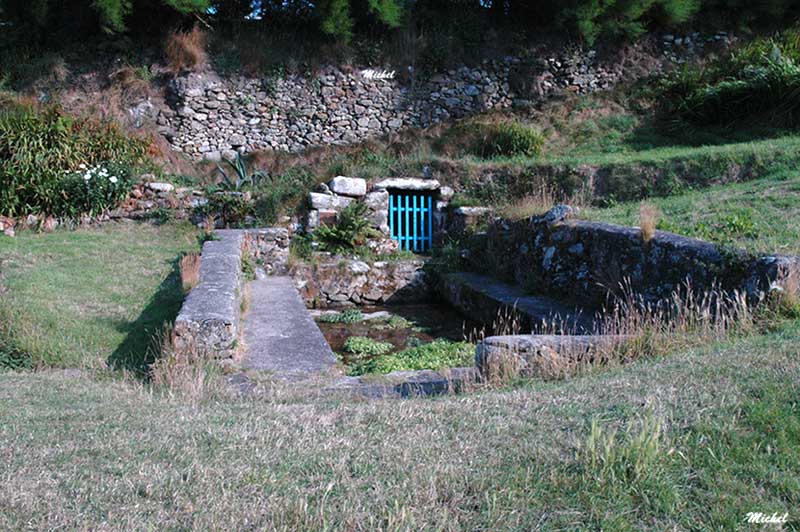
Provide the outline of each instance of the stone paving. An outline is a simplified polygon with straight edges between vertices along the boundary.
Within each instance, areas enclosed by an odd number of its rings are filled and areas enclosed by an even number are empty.
[[[296,379],[330,372],[336,363],[336,357],[304,304],[290,277],[280,276],[271,276],[250,282],[248,286],[249,307],[244,316],[244,355],[242,361],[242,369],[247,369],[272,372],[277,378]]]

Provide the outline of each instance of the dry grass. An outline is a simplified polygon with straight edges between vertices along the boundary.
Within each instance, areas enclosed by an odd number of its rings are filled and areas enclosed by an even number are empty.
[[[167,37],[164,46],[164,53],[168,68],[175,74],[185,71],[200,71],[207,63],[208,59],[206,48],[208,40],[208,34],[196,26],[190,31],[184,32],[178,31],[174,32]]]
[[[648,243],[655,236],[656,228],[660,214],[656,206],[647,202],[641,202],[639,209],[639,224],[642,240],[644,243]]]
[[[513,203],[505,206],[500,211],[500,215],[504,218],[510,220],[519,220],[540,215],[545,213],[560,201],[553,187],[543,184],[535,193],[519,199]]]
[[[186,293],[190,292],[199,282],[200,278],[200,270],[201,258],[200,253],[192,252],[184,255],[180,261],[180,272],[183,290]]]
[[[218,368],[211,355],[195,344],[187,345],[182,345],[181,349],[176,349],[174,341],[174,334],[171,326],[166,326],[154,336],[151,346],[155,361],[150,367],[148,374],[154,387],[172,395],[179,396],[194,401],[201,400],[224,392],[224,387],[218,378]]]
[[[606,310],[596,328],[595,334],[627,336],[629,341],[615,345],[611,351],[602,354],[596,362],[607,363],[612,361],[627,362],[643,357],[662,355],[677,350],[724,340],[733,334],[747,334],[755,332],[758,327],[753,310],[748,303],[746,295],[737,291],[729,292],[714,288],[703,292],[696,292],[688,283],[673,292],[667,300],[656,302],[647,301],[633,291],[627,283],[622,283],[619,288],[622,295]]]

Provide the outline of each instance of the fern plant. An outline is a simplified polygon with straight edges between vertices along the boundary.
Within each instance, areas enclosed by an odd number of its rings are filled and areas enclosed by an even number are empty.
[[[368,206],[363,203],[352,203],[340,212],[336,222],[333,226],[322,225],[315,230],[314,236],[324,250],[335,254],[350,251],[364,245],[369,238],[379,236],[379,232],[373,228],[366,216]]]

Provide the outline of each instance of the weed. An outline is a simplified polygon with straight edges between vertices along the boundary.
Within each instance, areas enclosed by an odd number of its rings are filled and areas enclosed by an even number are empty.
[[[363,313],[357,309],[346,309],[346,310],[332,314],[325,314],[319,317],[318,321],[325,323],[356,323],[363,320]]]

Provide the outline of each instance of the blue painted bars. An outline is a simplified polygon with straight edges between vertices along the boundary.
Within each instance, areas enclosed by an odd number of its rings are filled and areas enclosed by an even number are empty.
[[[402,250],[412,250],[416,252],[425,252],[430,250],[432,246],[433,220],[433,200],[432,195],[400,191],[390,192],[389,205],[389,226],[392,238],[398,241]]]

